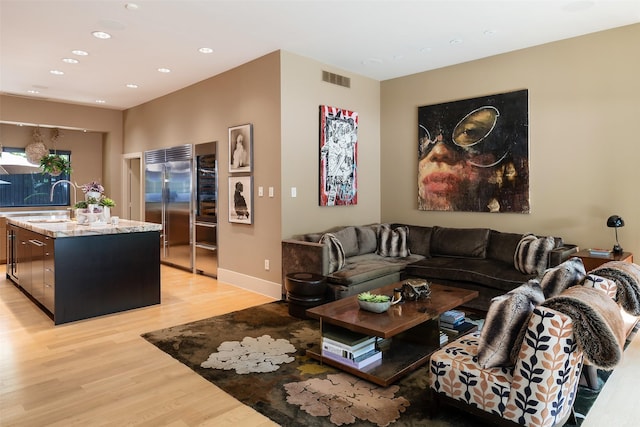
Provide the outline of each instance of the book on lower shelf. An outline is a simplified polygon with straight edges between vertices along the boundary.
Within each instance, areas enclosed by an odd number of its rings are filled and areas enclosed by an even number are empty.
[[[328,339],[338,344],[336,345],[341,345],[348,349],[353,348],[357,348],[358,346],[365,345],[370,342],[375,341],[375,337],[370,336],[360,333],[355,332],[342,328],[331,325],[323,325],[322,335],[323,339]]]
[[[441,322],[440,329],[441,331],[452,337],[456,337],[473,331],[477,329],[477,324],[467,321],[465,321],[460,324],[452,328],[443,326]]]
[[[372,337],[372,339],[356,347],[346,347],[339,343],[324,337],[322,339],[322,350],[328,352],[350,359],[355,359],[360,356],[371,351],[376,349],[375,337]]]
[[[444,322],[451,325],[455,325],[464,321],[465,317],[465,313],[461,311],[457,310],[450,310],[440,315],[440,323]]]
[[[382,352],[378,350],[372,350],[353,359],[342,357],[334,353],[325,351],[323,347],[322,352],[322,356],[340,363],[357,369],[361,369],[381,360],[382,358]]]
[[[441,347],[449,342],[449,338],[447,334],[441,330],[440,333],[440,347]]]

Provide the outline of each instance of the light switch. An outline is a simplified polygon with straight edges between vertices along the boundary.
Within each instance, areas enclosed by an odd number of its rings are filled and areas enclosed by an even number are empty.
[[[297,191],[296,187],[291,187],[291,197],[293,198],[297,197]]]
[[[259,197],[263,197],[264,193],[263,188],[263,186],[259,186],[258,189],[258,195]]]
[[[274,187],[269,187],[269,197],[274,197]]]

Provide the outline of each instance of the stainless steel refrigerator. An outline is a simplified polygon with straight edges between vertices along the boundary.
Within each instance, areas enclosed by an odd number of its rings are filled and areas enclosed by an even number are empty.
[[[164,149],[146,151],[144,156],[145,162],[145,221],[162,224],[160,248],[161,262],[193,271],[194,259],[192,247],[193,237],[193,224],[194,200],[192,187],[193,183],[193,147],[189,144]]]
[[[195,216],[194,253],[194,272],[217,277],[218,262],[217,223],[218,217],[217,212],[218,202],[217,157],[217,142],[195,144],[196,201]]]

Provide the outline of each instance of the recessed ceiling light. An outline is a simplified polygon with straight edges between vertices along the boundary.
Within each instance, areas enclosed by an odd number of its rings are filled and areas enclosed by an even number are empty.
[[[137,84],[130,83],[125,85],[127,86],[125,87],[135,89],[139,87]]]
[[[95,37],[101,39],[110,39],[111,37],[112,36],[108,33],[100,31],[95,31],[91,34]]]
[[[71,58],[63,58],[62,61],[69,64],[78,64],[79,62],[78,60]]]
[[[166,68],[158,68],[157,72],[158,71],[162,73],[170,73],[171,71],[170,69]]]
[[[128,3],[124,5],[127,10],[137,10],[141,7],[138,4],[134,3]]]
[[[462,40],[460,39],[451,39],[449,43],[453,45],[457,44],[461,44],[462,42]]]
[[[213,49],[207,47],[203,47],[199,49],[199,52],[206,54],[212,53],[213,51]]]
[[[489,29],[491,30],[485,30],[483,34],[486,36],[495,35],[497,32],[497,30]]]
[[[37,94],[41,93],[37,90],[33,89],[26,91],[31,94]]]
[[[71,52],[75,55],[80,56],[88,56],[89,54],[88,52],[81,50],[74,50]]]
[[[50,73],[54,75],[64,75],[64,72],[60,70],[57,70],[53,69],[55,70],[50,70]]]
[[[102,99],[97,99],[99,100],[94,101],[99,104],[103,104],[107,102],[106,101]]]

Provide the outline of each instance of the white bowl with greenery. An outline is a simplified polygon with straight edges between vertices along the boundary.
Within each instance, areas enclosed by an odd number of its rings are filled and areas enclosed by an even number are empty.
[[[361,309],[372,312],[377,313],[381,313],[387,311],[391,305],[391,300],[390,296],[368,293],[370,292],[365,292],[358,295],[358,302]]]

